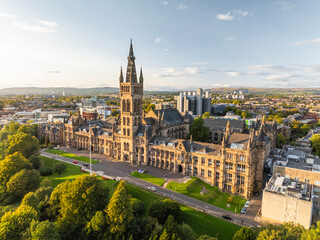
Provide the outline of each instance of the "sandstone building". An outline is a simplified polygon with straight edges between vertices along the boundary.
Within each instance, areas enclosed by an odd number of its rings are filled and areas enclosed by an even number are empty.
[[[120,106],[121,112],[119,118],[110,118],[105,122],[90,121],[74,116],[70,117],[64,125],[63,140],[66,147],[89,150],[90,143],[93,152],[106,155],[118,160],[134,164],[148,165],[182,173],[189,176],[196,176],[213,185],[217,186],[222,190],[249,198],[254,190],[262,189],[262,176],[264,163],[271,149],[275,143],[275,137],[276,123],[266,123],[263,118],[256,126],[246,133],[234,131],[229,121],[226,125],[220,144],[206,143],[192,141],[192,135],[190,140],[185,140],[189,133],[190,123],[190,116],[186,113],[183,117],[177,109],[171,109],[151,110],[145,114],[142,109],[143,88],[144,78],[141,68],[139,77],[136,72],[135,59],[131,42],[129,53],[126,75],[120,70],[119,84]]]

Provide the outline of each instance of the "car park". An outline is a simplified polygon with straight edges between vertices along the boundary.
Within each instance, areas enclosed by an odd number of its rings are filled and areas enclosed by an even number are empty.
[[[226,219],[227,220],[232,220],[231,216],[226,214],[225,214],[221,216],[223,217],[222,218]]]
[[[240,213],[242,214],[246,214],[248,208],[247,207],[243,207]]]
[[[151,186],[149,186],[148,189],[152,191],[156,192],[157,190],[155,187]]]

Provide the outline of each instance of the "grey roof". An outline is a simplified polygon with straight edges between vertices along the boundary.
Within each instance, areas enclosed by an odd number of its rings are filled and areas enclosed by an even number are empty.
[[[177,109],[173,108],[175,109],[170,109],[154,110],[155,114],[159,116],[159,119],[168,125],[174,125],[181,124],[183,123],[183,119],[180,113]]]
[[[204,125],[210,129],[213,130],[219,130],[224,131],[229,120],[230,123],[231,129],[232,130],[235,132],[243,132],[245,129],[245,125],[244,121],[238,120],[217,119],[212,119],[209,118],[205,119],[204,120]]]

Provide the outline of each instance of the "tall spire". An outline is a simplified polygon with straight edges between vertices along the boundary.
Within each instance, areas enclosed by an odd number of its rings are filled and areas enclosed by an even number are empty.
[[[139,83],[143,83],[143,77],[142,68],[141,66],[140,71]]]
[[[137,83],[137,77],[135,63],[135,59],[133,51],[132,42],[132,40],[131,39],[130,46],[129,54],[128,58],[128,62],[126,76],[126,82],[135,83]]]
[[[121,67],[119,80],[121,84],[123,81],[123,76],[122,65]]]

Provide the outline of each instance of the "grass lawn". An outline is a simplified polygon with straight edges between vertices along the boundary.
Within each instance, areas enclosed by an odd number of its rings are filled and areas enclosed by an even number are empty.
[[[130,174],[133,176],[149,182],[157,185],[162,186],[165,182],[166,181],[162,178],[160,178],[144,173],[140,173],[136,171],[134,171],[134,172]]]
[[[166,188],[186,195],[200,200],[211,204],[230,211],[240,213],[240,212],[246,201],[244,198],[237,196],[233,196],[233,201],[230,203],[228,202],[228,198],[233,195],[219,191],[220,190],[216,186],[212,186],[196,178],[193,178],[186,183],[181,183],[169,182]],[[204,186],[208,192],[201,195],[200,192]],[[229,203],[230,207],[225,206]]]
[[[75,165],[63,162],[67,167],[61,174],[55,173],[52,174],[42,178],[48,178],[50,179],[52,183],[52,187],[55,187],[61,183],[67,180],[73,180],[80,176],[84,174],[88,174],[90,173],[85,173],[80,171],[80,167]],[[52,159],[47,157],[41,156],[43,166],[47,166],[54,167],[52,166],[58,163],[60,163],[62,162],[54,159]]]
[[[56,149],[49,149],[45,151],[52,154],[57,154],[57,155],[65,157],[72,158],[76,160],[88,163],[90,163],[90,158],[85,157],[81,156],[77,156],[76,154],[69,153]],[[99,161],[92,159],[92,164],[98,163]]]
[[[240,226],[231,223],[222,219],[218,218],[212,216],[198,211],[184,205],[180,205],[182,212],[182,218],[185,223],[191,226],[193,230],[196,237],[206,234],[215,237],[217,236],[219,240],[228,240],[233,238],[234,233],[240,229]],[[140,200],[144,203],[146,209],[145,216],[149,209],[152,202],[159,199],[164,199],[164,198],[156,194],[146,190],[140,188],[131,184],[127,183],[129,193],[134,197]]]

